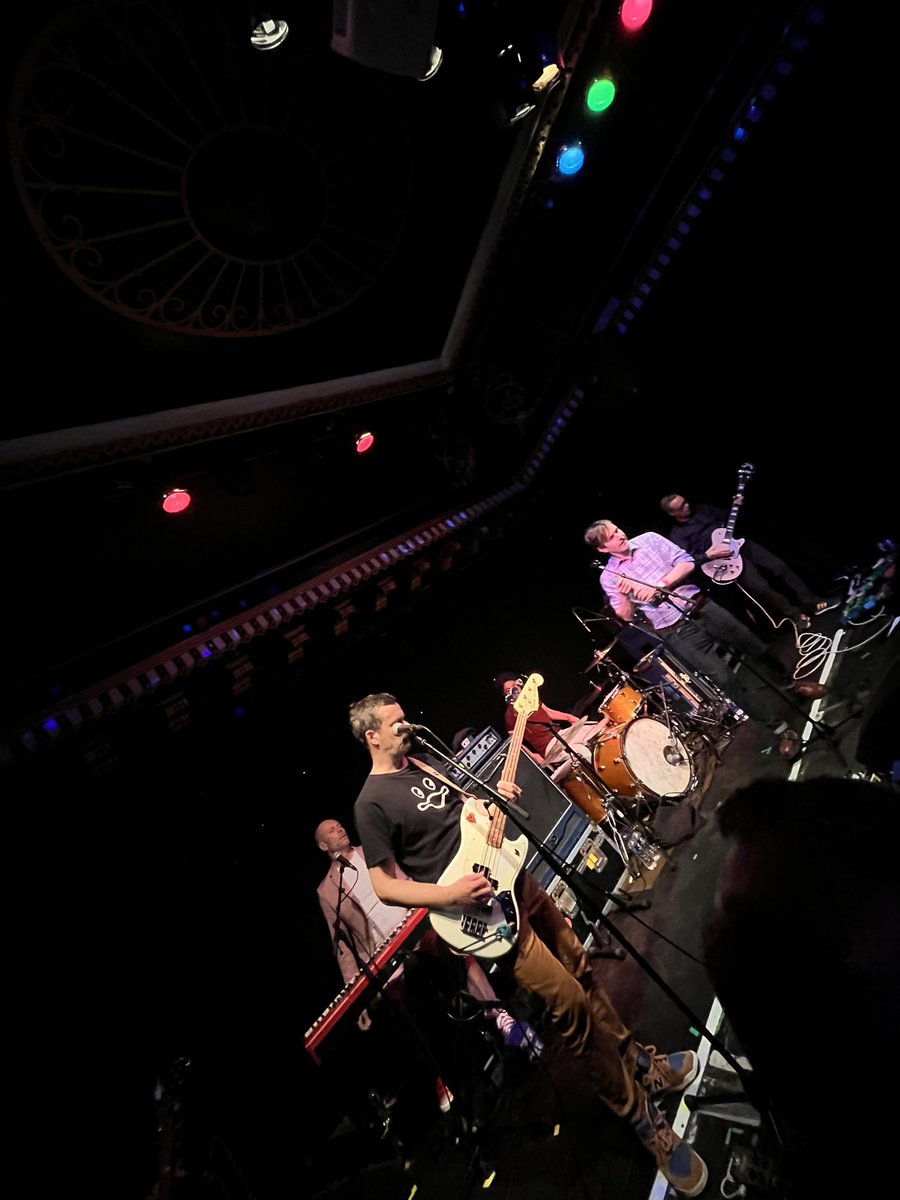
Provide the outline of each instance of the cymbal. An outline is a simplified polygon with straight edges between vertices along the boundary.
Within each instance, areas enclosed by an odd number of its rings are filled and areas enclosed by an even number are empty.
[[[595,651],[592,659],[588,666],[582,673],[586,673],[598,666],[603,665],[607,665],[604,661],[609,653],[618,642],[618,635],[616,635],[609,644],[602,648]],[[610,663],[608,665],[618,671],[622,670],[616,664]]]
[[[634,664],[633,671],[635,674],[639,674],[643,671],[654,661],[659,657],[663,648],[661,644],[646,653]]]

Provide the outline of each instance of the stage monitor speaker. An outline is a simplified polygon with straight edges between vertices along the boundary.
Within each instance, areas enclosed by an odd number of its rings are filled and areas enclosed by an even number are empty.
[[[439,0],[377,0],[333,0],[331,50],[366,67],[416,79],[424,78],[431,66],[439,6]]]
[[[524,751],[520,756],[516,772],[516,781],[523,790],[519,803],[530,816],[529,822],[523,824],[527,832],[543,841],[569,807],[570,799]],[[495,788],[508,757],[510,738],[475,772],[480,779]]]

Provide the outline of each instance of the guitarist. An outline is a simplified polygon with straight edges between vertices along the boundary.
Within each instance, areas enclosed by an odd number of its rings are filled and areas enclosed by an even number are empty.
[[[767,613],[788,618],[800,632],[809,628],[812,617],[824,611],[827,606],[783,560],[757,543],[745,538],[737,541],[741,569],[735,580],[746,593],[760,604]],[[667,536],[674,543],[692,555],[698,564],[709,561],[709,551],[714,548],[713,531],[726,527],[728,513],[724,510],[704,503],[694,504],[677,492],[662,496],[660,507],[674,522]],[[733,505],[740,507],[743,502],[743,494],[733,497]],[[781,585],[785,591],[778,590],[773,581]]]
[[[778,753],[796,752],[796,746],[781,738],[789,726],[779,713],[779,678],[761,688],[746,685],[730,664],[717,654],[720,644],[742,652],[748,662],[768,665],[770,674],[786,674],[776,658],[770,664],[766,645],[756,633],[713,600],[701,596],[699,588],[688,580],[697,565],[693,557],[685,550],[656,532],[648,531],[631,538],[609,518],[593,522],[585,531],[584,542],[608,557],[600,572],[599,583],[612,609],[623,622],[633,623],[639,616],[649,623],[655,636],[687,667],[710,678],[732,702],[780,737]],[[824,685],[797,680],[784,689],[809,698],[823,694]]]
[[[666,1055],[637,1043],[592,975],[586,951],[554,903],[529,872],[519,870],[514,885],[518,911],[516,935],[504,956],[497,960],[498,969],[509,972],[514,983],[539,999],[569,1049],[582,1061],[589,1086],[614,1113],[627,1120],[672,1187],[682,1195],[696,1196],[706,1184],[708,1169],[692,1147],[677,1136],[650,1097],[684,1088],[695,1076],[699,1065],[692,1050]],[[492,883],[483,872],[465,872],[456,880],[440,882],[461,841],[462,797],[413,746],[415,739],[403,728],[404,710],[390,693],[373,693],[349,706],[351,732],[368,750],[371,768],[354,805],[354,823],[360,835],[374,891],[384,903],[436,909],[477,908],[493,895]],[[505,799],[516,800],[522,789],[513,781],[501,781],[496,788]]]

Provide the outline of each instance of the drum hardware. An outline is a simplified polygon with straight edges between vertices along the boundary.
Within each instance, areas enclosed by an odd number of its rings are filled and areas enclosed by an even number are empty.
[[[662,643],[642,656],[635,664],[633,668],[633,673],[639,675],[643,673],[661,656],[663,648]]]
[[[658,699],[665,710],[675,704],[676,710],[670,715],[693,754],[710,749],[718,760],[731,741],[734,729],[748,719],[747,714],[725,696],[715,684],[700,673],[692,674],[663,652],[664,647],[658,646],[643,657],[634,668],[635,674],[656,677],[659,681],[648,692],[648,710],[653,711],[654,700]]]
[[[730,703],[720,690],[709,680],[699,674],[690,673],[681,665],[660,645],[644,655],[634,667],[634,674],[640,676],[646,675],[656,688],[668,692],[672,700],[685,704],[694,715],[706,704],[717,704],[726,706]]]
[[[731,702],[723,699],[703,702],[699,709],[689,714],[675,715],[675,723],[680,726],[683,735],[692,748],[711,750],[719,761],[722,752],[731,742],[736,728],[748,719],[748,715]]]
[[[586,739],[584,743],[584,748],[588,752],[591,763],[593,760],[593,751],[598,742],[609,736],[612,731],[609,720],[604,716],[597,723],[598,727],[596,732]]]
[[[644,828],[626,810],[625,799],[610,788],[597,772],[597,751],[608,745],[618,745],[621,736],[614,726],[609,732],[593,737],[594,747],[590,761],[586,760],[554,730],[554,736],[562,745],[570,762],[557,768],[551,776],[567,794],[572,802],[597,824],[602,826],[606,838],[614,848],[624,864],[636,875],[640,875],[640,858],[626,842],[626,837],[631,837]],[[644,903],[635,902],[631,907],[646,907]],[[662,849],[653,845],[653,849],[665,854]]]
[[[663,751],[663,757],[669,765],[676,766],[681,766],[687,761],[678,748],[678,743],[676,738],[674,744],[670,744],[665,747]]]

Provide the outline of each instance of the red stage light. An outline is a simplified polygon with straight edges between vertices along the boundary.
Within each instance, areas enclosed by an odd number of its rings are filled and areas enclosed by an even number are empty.
[[[170,515],[179,513],[184,511],[191,504],[191,496],[185,489],[176,487],[164,492],[162,506],[164,511]]]
[[[368,451],[374,444],[375,438],[373,433],[366,431],[357,435],[356,442],[356,453],[362,454]]]
[[[623,0],[620,12],[620,21],[627,30],[634,32],[642,27],[648,21],[652,7],[652,0]]]

